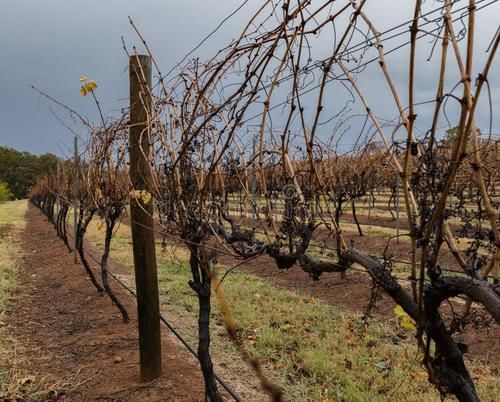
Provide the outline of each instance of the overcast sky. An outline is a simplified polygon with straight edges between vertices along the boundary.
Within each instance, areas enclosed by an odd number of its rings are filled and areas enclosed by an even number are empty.
[[[129,45],[140,44],[130,27],[127,16],[131,16],[140,28],[164,71],[173,66],[225,17],[239,6],[244,0],[0,0],[0,144],[36,153],[50,152],[60,155],[66,154],[71,143],[71,135],[58,121],[49,108],[67,122],[69,115],[32,91],[32,84],[91,118],[95,118],[96,114],[90,100],[79,95],[80,76],[86,76],[96,81],[104,110],[110,114],[127,104],[128,86],[127,59],[123,51],[120,36],[124,36]],[[261,4],[261,0],[249,0],[247,4],[194,54],[202,59],[207,58],[239,34],[248,18]],[[414,0],[368,0],[367,10],[380,30],[411,18]],[[500,22],[500,7],[498,1],[478,16],[478,56],[484,61],[484,52]],[[497,57],[490,75],[493,95],[493,107],[498,115],[499,105],[500,64]],[[404,81],[407,67],[402,63],[395,63],[395,77]],[[433,87],[424,83],[417,90],[422,98],[428,97]],[[482,110],[478,120],[482,127],[486,124],[488,113]],[[494,132],[500,132],[499,122],[494,120]],[[427,0],[427,7],[437,6],[435,0]],[[370,81],[364,83],[370,93]],[[371,90],[377,94],[376,83]]]

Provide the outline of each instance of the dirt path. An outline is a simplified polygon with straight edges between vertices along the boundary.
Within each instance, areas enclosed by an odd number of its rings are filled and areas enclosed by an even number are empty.
[[[27,224],[21,241],[25,254],[21,263],[18,291],[15,298],[13,311],[8,320],[12,337],[16,339],[17,345],[16,367],[55,389],[63,388],[64,400],[75,401],[203,401],[203,384],[197,362],[171,338],[170,334],[163,332],[164,374],[160,380],[148,385],[141,385],[138,381],[137,327],[135,306],[122,290],[114,288],[131,315],[131,323],[122,324],[119,314],[107,297],[98,295],[87,278],[81,265],[73,263],[73,256],[69,254],[51,226],[35,207],[29,205],[26,218]]]

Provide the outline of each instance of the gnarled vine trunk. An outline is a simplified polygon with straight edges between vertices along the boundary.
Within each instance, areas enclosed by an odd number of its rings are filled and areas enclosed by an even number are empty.
[[[130,320],[127,310],[126,310],[112,290],[109,283],[108,264],[110,249],[111,241],[115,224],[118,218],[119,214],[118,216],[114,215],[105,218],[106,224],[104,251],[101,258],[101,274],[103,286],[106,293],[109,297],[113,303],[119,310],[122,316],[123,322],[128,323]]]
[[[208,260],[201,255],[200,246],[191,244],[189,245],[190,253],[190,264],[193,280],[189,282],[190,287],[195,291],[198,297],[199,304],[198,331],[198,357],[204,378],[206,394],[211,402],[222,402],[223,400],[218,390],[214,374],[213,365],[210,354],[210,325],[211,299],[211,287],[210,268]]]
[[[96,210],[90,210],[87,212],[87,216],[84,216],[84,209],[80,205],[79,212],[79,216],[77,224],[76,237],[75,245],[79,255],[80,260],[82,263],[92,283],[96,289],[99,293],[103,293],[104,291],[103,287],[99,284],[86,258],[84,247],[84,239],[86,232],[87,228],[91,221]]]

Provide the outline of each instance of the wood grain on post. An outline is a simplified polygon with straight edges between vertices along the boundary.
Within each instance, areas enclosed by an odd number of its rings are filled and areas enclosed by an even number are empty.
[[[73,231],[74,245],[73,243],[74,248],[73,252],[74,256],[74,263],[76,264],[78,263],[77,248],[77,224],[78,218],[77,216],[80,197],[79,199],[79,167],[78,144],[78,137],[76,134],[74,137],[74,161],[75,165],[74,186],[74,195],[73,218]]]
[[[139,332],[141,381],[147,382],[159,377],[161,373],[161,335],[158,287],[153,215],[154,210],[152,197],[148,195],[151,188],[151,175],[150,166],[145,156],[150,152],[150,134],[147,122],[149,112],[151,108],[151,100],[149,92],[151,85],[151,60],[149,56],[141,55],[130,56],[129,65],[130,87],[130,178],[134,190],[130,202],[131,224],[136,286]],[[136,196],[143,193],[147,196]]]

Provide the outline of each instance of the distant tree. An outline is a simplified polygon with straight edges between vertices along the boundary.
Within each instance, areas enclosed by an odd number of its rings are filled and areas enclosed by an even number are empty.
[[[0,181],[0,202],[2,202],[9,201],[12,197],[13,195],[10,190],[8,184],[2,181]]]
[[[39,156],[26,152],[21,152],[11,148],[5,147],[0,147],[0,180],[7,184],[14,198],[18,199],[22,198],[26,198],[31,188],[40,176],[52,170],[57,166],[58,158],[54,155],[47,153]]]
[[[459,132],[459,126],[455,126],[450,128],[445,131],[444,139],[448,142],[455,140],[457,135]],[[477,133],[480,137],[481,136],[481,132],[480,128],[476,128]]]

